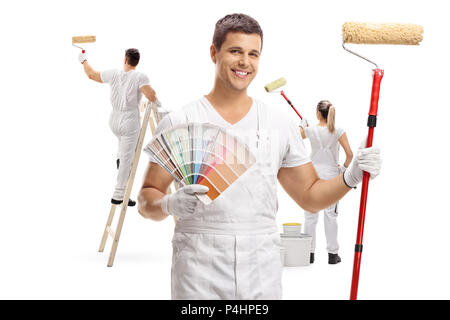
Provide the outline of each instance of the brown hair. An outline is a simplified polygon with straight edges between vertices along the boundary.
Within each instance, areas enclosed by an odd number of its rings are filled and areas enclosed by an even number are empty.
[[[139,49],[131,48],[129,49],[127,49],[125,53],[125,57],[127,58],[127,64],[128,64],[134,67],[139,63],[140,58],[140,54],[138,50]]]
[[[328,129],[332,134],[335,130],[335,109],[331,102],[327,100],[323,100],[318,103],[317,107],[317,111],[321,113],[322,117],[326,120]]]
[[[236,14],[229,14],[217,21],[213,37],[213,44],[219,52],[221,47],[224,42],[225,42],[227,33],[232,32],[240,32],[248,34],[258,34],[261,39],[261,48],[262,50],[263,36],[263,32],[260,26],[257,21],[248,15],[235,13]]]

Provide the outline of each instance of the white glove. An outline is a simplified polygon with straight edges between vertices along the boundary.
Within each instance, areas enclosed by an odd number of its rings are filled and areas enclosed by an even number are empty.
[[[195,193],[203,194],[209,191],[209,188],[205,186],[197,184],[193,184],[181,188],[172,194],[166,195],[162,198],[161,207],[164,213],[182,218],[187,217],[194,213],[194,211],[197,206],[201,201],[196,197]]]
[[[308,126],[308,122],[306,118],[304,116],[302,120],[301,118],[300,128],[301,127],[304,129]]]
[[[350,187],[354,188],[357,184],[361,182],[363,177],[363,171],[367,171],[370,175],[371,179],[375,178],[380,172],[382,162],[379,148],[374,146],[367,148],[364,147],[367,139],[364,139],[363,143],[358,150],[355,158],[352,162],[348,169],[344,173],[344,182]]]
[[[80,53],[78,57],[79,60],[81,64],[85,63],[83,62],[87,60],[87,57],[85,53]]]

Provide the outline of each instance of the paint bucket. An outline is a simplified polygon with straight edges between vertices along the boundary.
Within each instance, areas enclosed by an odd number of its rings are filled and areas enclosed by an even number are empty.
[[[283,226],[284,235],[295,236],[300,236],[302,227],[301,223],[284,223]]]
[[[281,234],[281,241],[282,245],[285,249],[284,266],[289,267],[306,266],[310,264],[310,257],[312,237],[307,234],[302,234],[294,236],[285,234]]]

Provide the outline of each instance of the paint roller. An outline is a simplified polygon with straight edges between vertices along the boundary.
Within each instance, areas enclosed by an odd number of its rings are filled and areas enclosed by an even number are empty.
[[[74,44],[77,43],[89,43],[96,42],[96,36],[88,35],[90,36],[76,36],[72,37],[72,45],[82,50],[82,53],[85,53],[85,49],[77,45]]]
[[[267,92],[271,93],[280,92],[278,91],[273,91],[287,84],[286,78],[282,77],[268,84],[264,87]],[[296,109],[292,103],[286,96],[282,90],[280,93],[301,119],[303,120],[303,118],[300,114]]]
[[[417,45],[422,41],[423,26],[412,24],[384,23],[369,23],[347,22],[342,25],[343,44],[342,45],[345,50],[371,63],[376,67],[373,70],[373,80],[368,120],[367,124],[368,128],[368,135],[366,147],[372,147],[374,129],[376,125],[380,87],[381,80],[384,74],[384,70],[380,69],[376,63],[361,55],[349,49],[345,45],[346,43],[361,44],[378,44],[401,45]],[[359,217],[355,250],[352,281],[350,299],[356,301],[358,288],[363,243],[363,237],[368,188],[370,174],[364,171],[363,176],[360,205]]]

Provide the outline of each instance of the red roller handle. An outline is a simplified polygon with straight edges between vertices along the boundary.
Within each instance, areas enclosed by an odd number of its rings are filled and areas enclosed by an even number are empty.
[[[352,281],[350,299],[351,300],[357,300],[357,295],[360,269],[363,244],[363,239],[365,216],[369,183],[370,173],[363,171],[363,177],[361,195],[360,204],[359,217],[355,250]],[[376,125],[376,121],[381,80],[384,74],[384,70],[380,69],[373,69],[373,81],[370,106],[368,122],[368,127],[369,127],[366,147],[372,147],[374,130]]]
[[[286,96],[282,90],[281,93],[281,94],[285,99],[288,103],[290,105],[300,118],[301,119],[303,120],[303,118],[295,108],[291,102]],[[306,125],[309,126],[309,124]]]
[[[370,115],[377,116],[378,104],[380,88],[381,79],[382,79],[384,74],[384,70],[380,69],[374,69],[373,72],[373,81],[371,99],[369,114]]]

